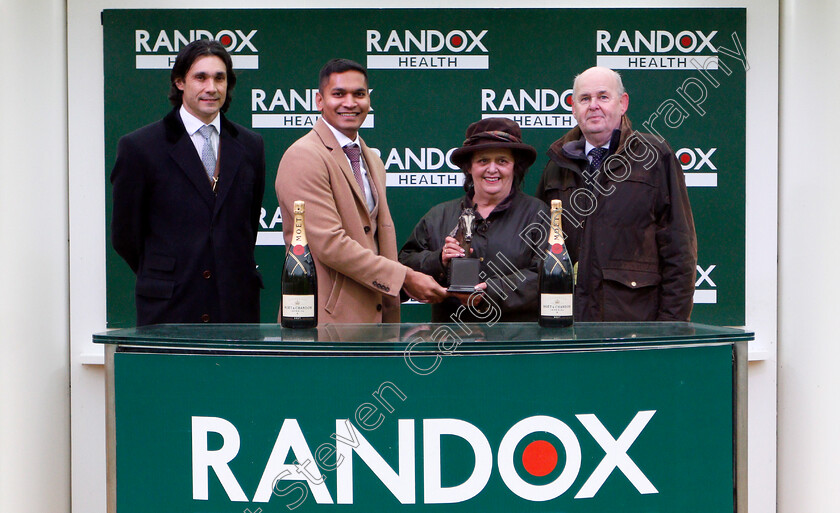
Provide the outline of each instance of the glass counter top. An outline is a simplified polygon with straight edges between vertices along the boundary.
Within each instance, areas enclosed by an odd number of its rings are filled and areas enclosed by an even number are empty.
[[[569,328],[543,328],[535,323],[460,324],[327,324],[308,330],[282,328],[279,324],[180,324],[156,325],[113,330],[93,335],[93,342],[140,348],[166,348],[196,351],[253,351],[273,353],[312,354],[403,354],[409,351],[416,354],[543,352],[584,350],[614,350],[660,346],[716,345],[754,340],[754,334],[746,330],[683,322],[643,322],[639,323],[578,323]]]

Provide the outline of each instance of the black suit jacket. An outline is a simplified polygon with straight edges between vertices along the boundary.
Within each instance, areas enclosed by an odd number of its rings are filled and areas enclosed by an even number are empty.
[[[214,193],[195,147],[184,127],[177,108],[161,120],[120,138],[116,160],[111,176],[113,205],[111,232],[113,246],[136,274],[137,324],[212,322],[259,322],[259,297],[262,281],[256,267],[254,251],[265,184],[265,162],[263,141],[259,135],[222,117],[220,137],[219,180]]]

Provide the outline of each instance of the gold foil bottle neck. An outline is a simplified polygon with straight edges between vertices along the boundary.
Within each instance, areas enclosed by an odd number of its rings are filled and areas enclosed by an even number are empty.
[[[561,224],[562,216],[562,203],[560,199],[551,200],[551,223],[549,237],[549,244],[563,244],[564,240]]]
[[[307,241],[305,233],[304,223],[305,201],[294,201],[294,225],[292,241],[292,246],[301,245],[306,245]]]

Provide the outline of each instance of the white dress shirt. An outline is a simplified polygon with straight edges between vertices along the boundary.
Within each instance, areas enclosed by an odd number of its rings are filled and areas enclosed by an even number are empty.
[[[363,155],[360,158],[360,166],[363,185],[364,183],[364,195],[369,211],[373,210],[375,203]],[[361,149],[362,147],[357,133],[355,140],[352,140],[332,126],[324,119],[326,125],[331,130],[339,144],[343,148],[348,145],[355,144]],[[349,159],[346,154],[344,155],[352,170],[352,164]]]
[[[179,112],[185,128],[193,143],[200,159],[204,145],[204,137],[197,131],[206,124],[188,112],[182,104]],[[210,140],[218,163],[219,152],[220,116],[218,113],[217,115],[209,125],[214,126],[215,130],[210,136]]]

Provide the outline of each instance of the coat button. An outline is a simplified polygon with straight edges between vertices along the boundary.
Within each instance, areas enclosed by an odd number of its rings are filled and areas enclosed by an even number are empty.
[[[202,274],[202,275],[205,279],[209,279],[211,276],[212,275],[210,270],[205,270]]]
[[[631,284],[632,287],[636,287],[637,283],[638,282],[632,281]]]
[[[370,226],[364,226],[364,231],[365,233],[369,233],[371,229]]]
[[[209,314],[204,313],[201,317],[202,322],[206,323],[210,321],[210,317]]]
[[[376,309],[378,312],[382,310],[382,306],[381,304],[377,304]]]

